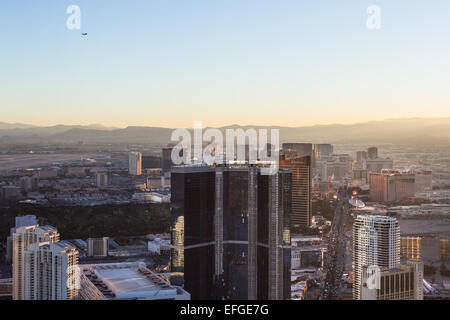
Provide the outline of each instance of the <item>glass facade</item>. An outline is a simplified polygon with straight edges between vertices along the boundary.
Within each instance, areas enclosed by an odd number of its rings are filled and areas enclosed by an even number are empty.
[[[214,234],[215,190],[214,186],[215,180],[215,172],[210,170],[202,172],[187,171],[183,172],[172,172],[171,219],[171,229],[172,243],[175,248],[171,251],[171,264],[172,272],[184,275],[184,289],[190,293],[192,299],[213,299],[214,259]]]
[[[184,276],[184,289],[190,293],[192,299],[224,299],[228,300],[267,299],[290,299],[290,217],[291,175],[289,171],[282,170],[275,176],[263,176],[255,166],[245,166],[231,167],[176,167],[172,172],[171,227],[172,241],[171,260],[172,272]]]
[[[247,169],[236,169],[234,170],[227,170],[224,172],[223,205],[223,238],[224,242],[223,261],[225,285],[226,289],[225,299],[230,299],[234,300],[241,299],[247,299],[248,295],[248,198],[248,186],[249,174]]]

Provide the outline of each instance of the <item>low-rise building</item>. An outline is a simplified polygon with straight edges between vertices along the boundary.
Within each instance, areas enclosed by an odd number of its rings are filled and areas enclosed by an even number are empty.
[[[326,245],[319,237],[311,236],[292,236],[291,241],[291,268],[293,271],[307,268],[311,268],[316,269],[322,267],[326,250]]]
[[[86,176],[86,169],[83,167],[68,167],[67,170],[66,176],[73,177],[75,177],[82,178]]]
[[[96,172],[95,176],[96,178],[96,186],[99,187],[99,188],[108,186],[109,182],[108,172]]]
[[[147,269],[143,263],[113,263],[109,264],[80,265],[81,276],[80,285],[80,298],[83,300],[190,300],[190,294],[180,287],[171,285],[165,278]]]
[[[421,259],[422,257],[421,242],[422,238],[418,236],[402,236],[400,239],[401,248],[400,253],[402,258],[411,259]]]
[[[418,259],[413,259],[408,261],[407,265],[398,265],[397,267],[389,269],[385,268],[380,269],[378,274],[373,270],[366,266],[363,267],[361,287],[361,300],[423,300],[423,262]]]
[[[1,189],[0,197],[2,200],[9,201],[16,200],[20,199],[22,195],[21,193],[22,189],[20,188],[21,187],[8,185],[9,186],[3,186]]]
[[[108,256],[108,245],[109,239],[108,237],[105,237],[101,238],[91,238],[87,239],[87,253],[88,257],[103,257]]]
[[[12,299],[13,284],[13,280],[12,278],[8,278],[6,279],[0,279],[0,299]]]
[[[292,284],[291,285],[291,300],[306,300],[307,288],[308,288],[306,279],[302,281],[297,281]]]
[[[153,241],[149,241],[148,244],[148,251],[159,255],[168,254],[166,255],[170,254],[170,240],[163,240],[159,238],[155,238]]]
[[[40,179],[54,179],[58,178],[59,167],[53,167],[51,168],[39,168],[37,171],[37,177]]]

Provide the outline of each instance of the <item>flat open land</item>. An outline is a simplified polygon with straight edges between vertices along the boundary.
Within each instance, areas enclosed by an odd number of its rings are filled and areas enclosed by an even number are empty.
[[[398,217],[400,231],[402,235],[413,235],[446,236],[450,235],[450,217],[441,217],[407,218],[402,218]]]
[[[93,154],[19,154],[15,155],[0,155],[0,171],[6,171],[15,169],[20,168],[31,168],[50,165],[54,162],[58,162],[78,160],[85,158],[93,157]]]
[[[450,235],[450,218],[446,217],[426,217],[422,218],[398,218],[401,235],[408,235],[421,236],[422,238],[421,242],[422,258],[425,264],[434,264],[438,267],[441,263],[440,248],[440,239],[447,239]]]

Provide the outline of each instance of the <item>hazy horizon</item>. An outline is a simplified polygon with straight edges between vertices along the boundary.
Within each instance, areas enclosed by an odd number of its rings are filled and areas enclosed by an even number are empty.
[[[244,127],[248,126],[259,127],[266,127],[270,126],[274,127],[297,128],[304,128],[324,126],[347,126],[378,122],[395,121],[401,121],[424,120],[432,121],[433,120],[450,120],[450,116],[445,117],[416,117],[394,118],[388,118],[377,120],[370,120],[362,122],[344,123],[333,123],[317,124],[307,125],[287,126],[276,124],[265,125],[256,123],[246,123],[242,124],[236,123],[231,123],[215,127],[222,127],[239,126]],[[155,125],[146,124],[148,125],[132,125],[132,124],[120,127],[118,126],[109,126],[102,123],[88,123],[84,124],[76,123],[56,123],[45,125],[31,123],[15,122],[0,121],[0,124],[15,125],[20,125],[38,127],[48,127],[63,126],[74,127],[78,126],[87,127],[103,127],[106,129],[123,129],[129,127],[155,127],[169,129],[176,128],[180,128],[182,127],[170,126],[167,127]],[[189,126],[183,127],[184,128],[193,128],[193,123]],[[203,127],[211,127],[207,124],[203,123]]]

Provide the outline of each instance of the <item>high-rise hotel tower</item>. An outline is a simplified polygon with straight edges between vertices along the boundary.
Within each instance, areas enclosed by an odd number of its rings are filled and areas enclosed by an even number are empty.
[[[25,253],[31,244],[43,242],[48,243],[54,243],[59,241],[59,234],[55,228],[50,226],[42,226],[35,225],[31,226],[18,227],[13,235],[12,255],[13,267],[13,300],[23,300],[25,297],[25,264]]]
[[[259,166],[244,164],[223,166],[177,166],[172,168],[171,217],[171,231],[172,239],[171,266],[172,274],[178,274],[184,277],[184,287],[191,295],[191,299],[290,299],[290,219],[291,173],[286,169],[272,175],[263,175]]]
[[[291,217],[291,223],[293,227],[310,227],[312,220],[312,157],[309,155],[289,157],[287,153],[280,155],[279,166],[284,169],[289,169],[292,174],[292,187],[291,204],[292,208]]]
[[[377,266],[380,268],[385,268],[392,269],[396,267],[400,264],[400,231],[397,219],[390,217],[380,216],[358,215],[354,222],[353,233],[353,262],[354,272],[353,297],[356,301],[361,299],[361,289],[363,270],[364,267]]]
[[[24,253],[25,266],[24,269],[24,300],[70,300],[77,299],[80,284],[79,281],[78,256],[78,252],[73,245],[65,241],[60,241],[55,243],[43,242],[32,243]]]
[[[141,175],[142,173],[142,154],[138,152],[134,152],[134,151],[129,153],[129,174],[132,175]]]

